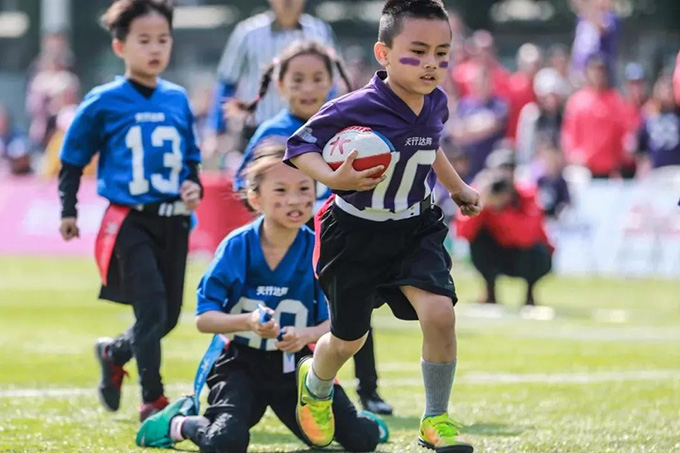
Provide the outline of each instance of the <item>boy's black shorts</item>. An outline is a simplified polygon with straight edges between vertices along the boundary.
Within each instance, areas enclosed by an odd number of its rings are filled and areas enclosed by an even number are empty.
[[[359,218],[345,212],[333,204],[322,214],[320,230],[317,237],[320,242],[320,253],[316,268],[322,288],[328,298],[331,311],[331,332],[338,338],[349,341],[361,338],[369,329],[372,310],[387,302],[397,319],[416,320],[418,315],[401,291],[399,286],[412,286],[437,294],[450,297],[454,305],[457,300],[454,284],[450,273],[452,261],[443,245],[448,233],[441,209],[435,205],[416,217],[396,221],[376,222]]]

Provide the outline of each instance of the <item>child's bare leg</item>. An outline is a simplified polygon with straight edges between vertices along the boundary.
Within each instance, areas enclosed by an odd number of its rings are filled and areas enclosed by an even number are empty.
[[[324,334],[316,345],[311,371],[307,376],[306,384],[309,390],[316,396],[320,398],[324,398],[330,395],[334,380],[341,367],[355,354],[361,349],[367,337],[367,333],[359,339],[351,341],[346,341],[336,337],[331,333]]]

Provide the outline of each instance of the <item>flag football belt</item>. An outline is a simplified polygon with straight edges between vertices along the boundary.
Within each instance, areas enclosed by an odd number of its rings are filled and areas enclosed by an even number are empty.
[[[163,217],[180,216],[186,216],[191,215],[183,201],[179,200],[172,202],[161,202],[145,204],[142,204],[131,206],[131,209]]]
[[[402,220],[415,217],[428,210],[433,205],[432,196],[428,195],[425,199],[404,210],[396,212],[392,212],[388,210],[367,208],[363,210],[360,210],[343,199],[339,196],[335,196],[335,205],[343,211],[353,216],[372,221],[381,222],[391,220]]]

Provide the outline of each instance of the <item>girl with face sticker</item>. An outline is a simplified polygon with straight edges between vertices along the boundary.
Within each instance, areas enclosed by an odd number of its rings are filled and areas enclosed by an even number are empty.
[[[182,398],[143,424],[137,438],[140,446],[171,446],[184,439],[189,439],[205,451],[246,453],[249,443],[249,429],[257,423],[269,407],[296,436],[304,441],[295,419],[296,394],[295,363],[310,352],[309,346],[330,330],[329,314],[326,300],[311,266],[315,235],[305,225],[312,215],[315,196],[313,180],[302,172],[283,163],[284,146],[268,142],[259,146],[245,172],[248,204],[261,215],[255,221],[231,233],[222,243],[198,286],[197,325],[199,332],[226,336],[224,346],[206,378],[209,387],[208,408],[203,416],[193,416],[191,398]],[[339,422],[335,438],[347,451],[373,451],[379,441],[379,418],[358,414],[342,388],[336,384],[333,409]]]
[[[333,54],[331,50],[315,42],[310,41],[295,43],[283,51],[263,72],[257,98],[249,103],[238,103],[238,108],[247,113],[254,114],[261,99],[265,97],[274,82],[288,105],[274,117],[262,123],[250,140],[244,152],[243,160],[235,178],[234,187],[239,192],[245,188],[244,170],[252,159],[254,149],[265,140],[278,140],[283,143],[309,119],[316,113],[327,100],[334,84],[334,69],[339,74],[348,90],[352,90],[350,83],[343,65]],[[330,191],[324,186],[317,186],[318,206],[329,197]]]

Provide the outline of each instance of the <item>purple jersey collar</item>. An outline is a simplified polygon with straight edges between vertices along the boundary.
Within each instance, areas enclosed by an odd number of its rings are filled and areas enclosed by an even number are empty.
[[[416,115],[414,111],[407,105],[405,101],[398,96],[385,82],[387,78],[387,74],[385,70],[378,70],[368,85],[371,86],[388,99],[397,113],[401,114],[406,120],[413,122],[418,122],[423,118],[427,119],[429,115],[431,94],[424,96],[424,102],[423,107],[419,115]]]

